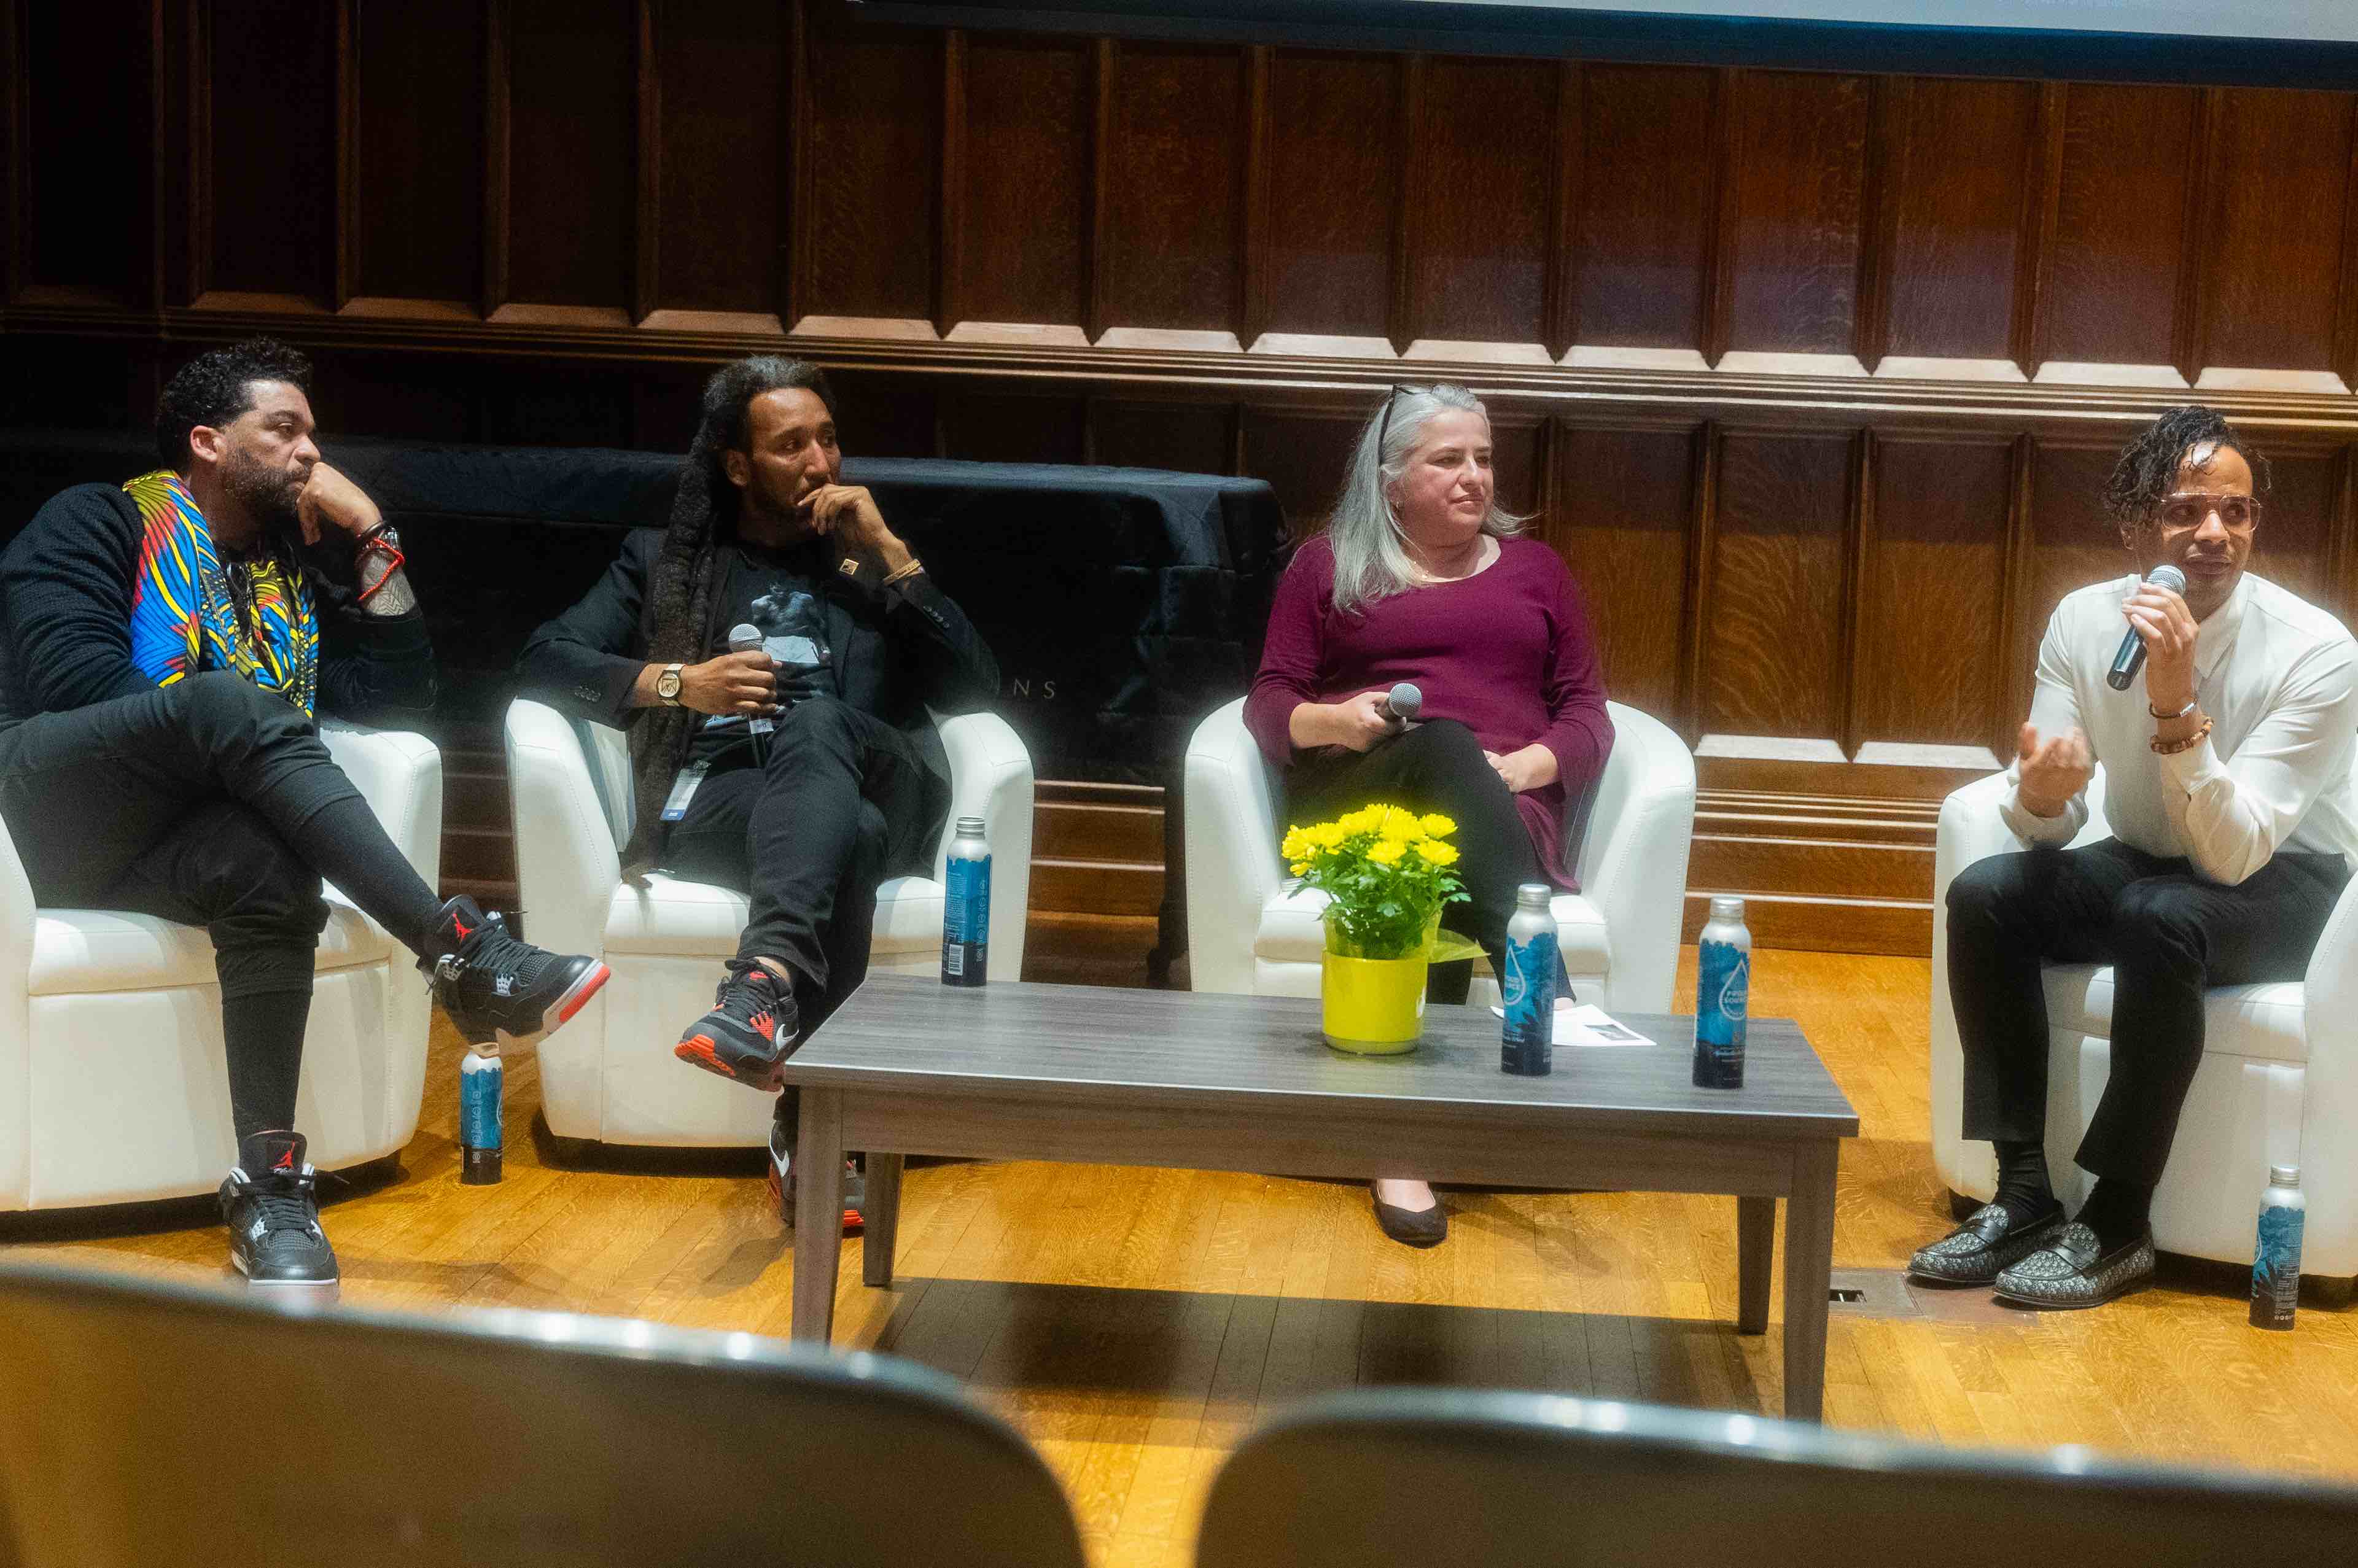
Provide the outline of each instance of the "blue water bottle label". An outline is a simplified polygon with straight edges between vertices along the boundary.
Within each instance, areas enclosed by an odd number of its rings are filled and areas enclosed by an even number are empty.
[[[2260,1210],[2252,1285],[2253,1322],[2289,1325],[2297,1309],[2305,1211],[2299,1208],[2271,1206]]]
[[[1748,1001],[1749,953],[1733,945],[1715,941],[1700,943],[1698,957],[1698,996],[1695,1027],[1695,1083],[1704,1087],[1741,1087]]]
[[[1553,1017],[1555,998],[1558,943],[1556,935],[1543,930],[1520,942],[1510,941],[1505,948],[1505,974],[1500,978],[1504,1020],[1502,1038],[1502,1071],[1521,1076],[1545,1076],[1552,1068]]]
[[[471,1054],[462,1061],[460,1076],[460,1144],[467,1148],[494,1150],[503,1147],[502,1095],[503,1073],[499,1058]]]
[[[943,977],[946,981],[980,983],[987,961],[990,913],[991,858],[987,855],[979,860],[951,859],[946,867],[947,888],[944,928]]]

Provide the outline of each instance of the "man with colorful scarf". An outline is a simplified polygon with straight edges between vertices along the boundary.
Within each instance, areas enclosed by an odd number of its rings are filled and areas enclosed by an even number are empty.
[[[238,1162],[219,1191],[235,1266],[256,1286],[333,1288],[338,1264],[319,1225],[305,1138],[292,1128],[319,936],[328,919],[323,877],[420,957],[440,1004],[470,1042],[533,1041],[571,1015],[607,978],[596,958],[555,957],[514,940],[469,899],[439,900],[400,853],[319,737],[315,706],[355,717],[428,709],[436,696],[433,655],[395,535],[363,492],[319,458],[301,354],[263,339],[203,354],[175,375],[159,400],[156,438],[165,467],[120,485],[81,484],[50,500],[0,557],[0,812],[40,903],[127,910],[207,928],[215,947]]]
[[[653,865],[750,894],[750,918],[710,1012],[688,1026],[675,1051],[680,1061],[763,1090],[777,1091],[779,1069],[804,1031],[856,988],[866,972],[879,882],[928,869],[948,804],[948,761],[931,716],[986,708],[997,696],[998,666],[975,629],[890,527],[866,488],[843,485],[832,395],[823,373],[803,362],[762,356],[728,365],[709,378],[668,531],[636,531],[610,571],[581,602],[535,632],[519,660],[524,693],[579,718],[631,729],[636,815],[624,868],[634,876]],[[783,1096],[772,1141],[772,1180],[790,1220],[794,1096]],[[734,651],[739,625],[752,626],[761,645]]]

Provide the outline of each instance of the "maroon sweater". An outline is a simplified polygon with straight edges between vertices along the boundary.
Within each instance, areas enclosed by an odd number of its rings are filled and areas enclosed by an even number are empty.
[[[1567,888],[1574,885],[1561,867],[1561,821],[1567,788],[1585,789],[1604,767],[1614,739],[1588,622],[1571,573],[1551,547],[1531,539],[1505,539],[1492,566],[1466,579],[1413,588],[1339,616],[1332,606],[1334,555],[1324,535],[1306,541],[1282,575],[1274,597],[1262,662],[1243,709],[1246,724],[1272,764],[1286,768],[1295,753],[1288,731],[1292,711],[1303,702],[1333,703],[1405,680],[1422,690],[1422,719],[1461,720],[1490,752],[1506,754],[1538,741],[1558,760],[1558,782],[1515,797],[1524,823],[1547,873]]]

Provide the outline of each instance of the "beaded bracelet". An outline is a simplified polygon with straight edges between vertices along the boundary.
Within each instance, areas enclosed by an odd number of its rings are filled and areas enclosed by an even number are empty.
[[[2190,750],[2201,743],[2212,730],[2212,719],[2206,716],[2189,737],[2178,741],[2165,742],[2157,736],[2150,742],[2151,750],[2158,755],[2173,755]]]

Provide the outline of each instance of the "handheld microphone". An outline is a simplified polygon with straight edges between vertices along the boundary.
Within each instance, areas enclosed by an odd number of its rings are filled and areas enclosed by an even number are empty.
[[[741,622],[732,627],[729,634],[729,648],[731,653],[762,652],[765,644],[763,633],[752,624]],[[748,718],[749,731],[755,736],[769,735],[774,728],[767,718],[757,713]]]
[[[1378,703],[1379,709],[1385,717],[1404,726],[1416,720],[1422,706],[1422,692],[1414,684],[1403,682],[1395,685]]]
[[[2147,659],[2147,648],[2133,624],[2125,633],[2107,675],[2107,684],[2113,690],[2125,691],[2129,687]],[[2178,567],[2163,564],[2155,568],[2144,579],[2146,584],[2182,594],[2186,586],[2186,579]]]

